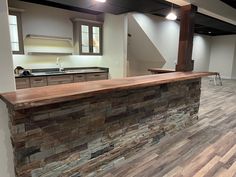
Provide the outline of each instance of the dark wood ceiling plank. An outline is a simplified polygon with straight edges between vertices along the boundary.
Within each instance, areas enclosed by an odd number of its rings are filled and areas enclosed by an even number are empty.
[[[40,4],[70,10],[86,13],[89,13],[94,15],[98,15],[102,13],[111,13],[116,15],[130,12],[134,12],[148,13],[164,17],[168,14],[171,8],[171,3],[163,0],[109,0],[105,3],[99,3],[94,0],[36,0],[20,0],[23,1]],[[205,15],[197,12],[196,19],[195,32],[201,34],[213,36],[217,35],[236,34],[236,26],[214,18]],[[174,9],[177,14],[179,20],[180,18],[179,10],[179,6],[174,5]],[[228,0],[236,2],[236,0]],[[203,27],[199,28],[200,24]],[[209,30],[211,33],[209,34]]]
[[[236,10],[236,0],[220,0],[233,8],[235,8]]]
[[[41,4],[39,5],[44,5],[52,7],[64,9],[78,12],[87,13],[95,15],[98,15],[102,13],[103,12],[100,12],[88,9],[82,8],[78,6],[74,6],[67,2],[66,4],[64,3],[63,4],[58,2],[57,0],[53,1],[41,0],[40,1],[36,0],[19,0],[22,1],[32,3]],[[67,1],[63,1],[65,2]]]

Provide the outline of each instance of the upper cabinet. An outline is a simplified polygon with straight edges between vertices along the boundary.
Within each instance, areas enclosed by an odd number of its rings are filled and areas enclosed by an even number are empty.
[[[14,11],[10,11],[9,14],[9,27],[10,31],[11,45],[13,54],[24,54],[23,33],[22,35],[21,13],[19,12]]]
[[[103,49],[102,50],[103,43],[102,45],[103,29],[103,23],[98,21],[93,21],[77,19],[75,20],[73,20],[74,30],[74,40],[75,52],[76,54],[85,55],[102,55]]]

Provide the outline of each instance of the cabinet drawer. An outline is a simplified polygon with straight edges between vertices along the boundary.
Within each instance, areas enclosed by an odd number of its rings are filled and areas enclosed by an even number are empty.
[[[108,79],[108,74],[106,73],[96,73],[92,74],[87,74],[86,76],[86,80],[89,81],[100,80],[104,80]]]
[[[19,89],[30,88],[30,79],[28,78],[16,78],[16,89]]]
[[[84,74],[75,74],[74,77],[74,82],[82,82],[86,81],[86,75]]]
[[[38,87],[47,86],[47,81],[46,77],[31,77],[30,79],[30,83],[31,87]]]
[[[60,84],[73,83],[73,75],[62,75],[58,76],[49,76],[47,77],[48,85],[55,85]]]

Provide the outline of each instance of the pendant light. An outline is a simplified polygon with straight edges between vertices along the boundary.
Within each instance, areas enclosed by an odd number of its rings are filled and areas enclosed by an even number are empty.
[[[166,16],[166,19],[171,20],[173,21],[177,19],[177,15],[175,13],[173,9],[173,3],[172,5],[170,13]]]

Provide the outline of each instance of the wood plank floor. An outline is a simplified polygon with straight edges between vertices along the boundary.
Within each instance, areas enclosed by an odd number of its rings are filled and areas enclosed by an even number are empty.
[[[236,177],[236,81],[224,80],[223,87],[210,85],[208,80],[204,79],[203,81],[202,96],[199,117],[199,122],[188,129],[184,130],[173,136],[167,136],[158,144],[143,150],[133,157],[122,162],[101,176],[106,177]]]

